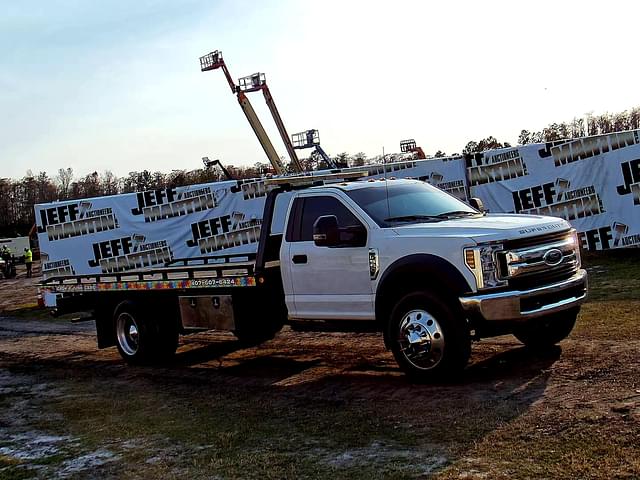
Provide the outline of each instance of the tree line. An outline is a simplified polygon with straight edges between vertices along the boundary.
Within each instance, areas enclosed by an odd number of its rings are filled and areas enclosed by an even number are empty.
[[[71,168],[61,168],[53,179],[44,172],[34,174],[30,171],[21,179],[0,178],[0,238],[27,235],[34,223],[34,205],[59,200],[86,198],[219,181],[225,179],[222,169],[215,167],[193,170],[174,170],[169,173],[144,171],[133,171],[123,177],[118,177],[109,171],[76,177]],[[627,130],[640,129],[640,106],[623,112],[576,118],[569,122],[553,123],[539,131],[522,130],[518,139],[518,144],[542,143]],[[352,154],[342,152],[334,157],[337,163],[350,166],[362,166],[366,164],[406,160],[410,158],[405,154],[378,155],[370,158],[363,152]],[[270,165],[265,163],[257,163],[252,166],[237,166],[230,165],[226,167],[232,178],[237,179],[256,178],[273,172]],[[478,141],[469,141],[462,150],[462,155],[511,146],[509,142],[498,141],[495,137],[490,136]],[[300,160],[305,171],[329,168],[318,154],[313,153],[309,157]],[[438,149],[434,157],[446,157],[446,153]]]
[[[534,143],[543,143],[604,134],[621,131],[640,129],[640,106],[617,113],[606,113],[596,116],[589,114],[582,118],[577,117],[569,122],[552,123],[538,132],[522,129],[517,141],[518,145],[524,145]],[[473,141],[468,142],[461,153],[466,154],[480,152],[487,150],[512,146],[507,142],[500,142],[492,136],[490,136],[477,142]],[[438,151],[435,156],[447,156],[442,152]]]

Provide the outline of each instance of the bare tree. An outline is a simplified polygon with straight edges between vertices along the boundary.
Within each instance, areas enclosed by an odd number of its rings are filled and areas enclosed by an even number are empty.
[[[520,134],[518,138],[518,144],[523,145],[525,145],[531,143],[531,134],[532,133],[527,130],[523,129]]]
[[[367,160],[367,155],[363,152],[359,152],[357,153],[351,157],[351,162],[350,166],[357,167],[364,166]]]
[[[68,197],[70,186],[73,180],[73,169],[69,167],[65,169],[61,168],[58,171],[58,195],[60,199],[67,199]]]

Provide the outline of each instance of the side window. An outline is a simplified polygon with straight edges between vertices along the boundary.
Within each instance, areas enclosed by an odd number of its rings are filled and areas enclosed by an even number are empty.
[[[302,213],[300,234],[296,241],[313,241],[313,226],[318,217],[326,215],[336,215],[339,227],[349,227],[362,225],[360,221],[349,211],[347,207],[334,197],[308,197],[304,199]]]
[[[301,198],[296,198],[290,210],[288,222],[285,237],[287,242],[300,241],[300,230],[301,215],[303,199]]]

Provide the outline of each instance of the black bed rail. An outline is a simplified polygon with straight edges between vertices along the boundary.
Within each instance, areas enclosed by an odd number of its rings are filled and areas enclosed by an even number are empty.
[[[247,253],[241,254],[237,253],[235,254],[225,254],[205,256],[180,258],[174,259],[165,263],[165,267],[169,267],[175,265],[189,266],[200,265],[210,265],[231,264],[236,263],[240,260],[231,261],[234,259],[244,259],[241,261],[250,262],[256,260],[256,253]]]
[[[176,267],[152,268],[142,271],[127,271],[107,273],[74,275],[70,276],[57,276],[44,279],[39,283],[43,286],[85,284],[132,282],[142,282],[164,280],[183,280],[204,279],[246,276],[253,276],[255,264],[251,262],[228,262],[228,263],[194,265]]]

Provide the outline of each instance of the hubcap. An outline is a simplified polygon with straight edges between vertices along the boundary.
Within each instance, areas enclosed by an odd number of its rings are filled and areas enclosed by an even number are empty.
[[[128,355],[135,355],[139,347],[139,332],[137,324],[133,316],[128,313],[123,313],[118,316],[117,323],[117,334],[118,342],[122,350]]]
[[[400,323],[398,335],[398,341],[401,351],[407,360],[415,367],[419,369],[428,370],[437,366],[441,361],[444,351],[444,336],[441,327],[435,318],[430,314],[423,310],[413,310],[405,314]]]

